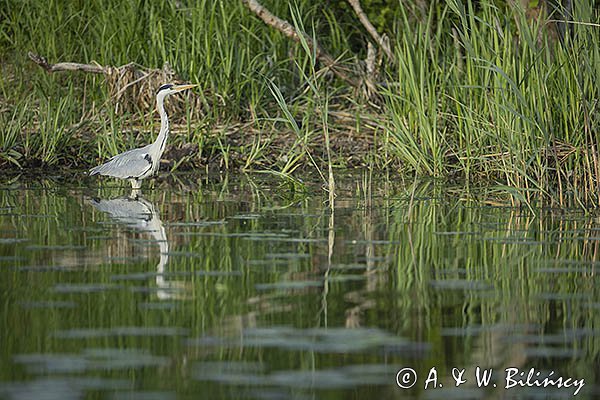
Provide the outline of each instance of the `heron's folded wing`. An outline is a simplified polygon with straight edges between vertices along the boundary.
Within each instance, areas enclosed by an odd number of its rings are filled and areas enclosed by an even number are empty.
[[[152,168],[152,160],[146,148],[140,148],[127,151],[115,156],[105,163],[90,170],[90,175],[100,174],[124,179],[135,178],[139,177],[143,175]]]

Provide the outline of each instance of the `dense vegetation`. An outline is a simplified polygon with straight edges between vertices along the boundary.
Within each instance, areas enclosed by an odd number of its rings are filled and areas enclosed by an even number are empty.
[[[202,87],[171,109],[175,132],[171,140],[170,167],[267,170],[293,177],[300,169],[363,166],[400,173],[465,180],[466,186],[491,185],[519,200],[544,199],[547,205],[574,204],[590,207],[600,205],[600,162],[598,152],[600,125],[600,11],[591,0],[577,2],[566,35],[560,37],[542,2],[529,2],[529,10],[500,2],[421,2],[363,1],[363,8],[381,34],[389,35],[393,59],[379,52],[374,72],[366,73],[367,43],[373,41],[345,1],[317,2],[302,0],[292,3],[271,0],[262,2],[269,10],[317,40],[351,75],[373,84],[354,87],[334,75],[319,62],[305,40],[297,44],[260,20],[240,1],[155,1],[8,0],[0,10],[0,166],[17,168],[65,166],[85,168],[117,152],[150,141],[156,116],[149,102],[138,102],[131,80],[76,72],[47,74],[26,57],[29,50],[44,56],[51,62],[72,61],[118,67],[132,62],[145,68],[162,69],[167,62],[180,79],[200,83]]]

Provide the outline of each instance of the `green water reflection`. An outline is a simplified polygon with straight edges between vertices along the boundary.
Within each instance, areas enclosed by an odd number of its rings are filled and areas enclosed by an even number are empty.
[[[600,227],[598,218],[563,210],[532,215],[528,210],[479,206],[426,183],[406,188],[385,180],[372,181],[359,174],[339,179],[333,212],[318,183],[305,190],[261,176],[161,182],[135,199],[119,186],[93,189],[80,183],[3,183],[0,188],[0,398],[13,399],[188,399],[234,399],[557,398],[572,397],[576,387],[505,387],[506,368],[537,372],[539,381],[551,374],[585,381],[578,398],[593,398],[599,394],[600,300],[597,275]],[[403,391],[396,383],[398,370],[411,367],[419,377],[416,385]],[[476,388],[475,367],[494,370],[488,388]],[[464,369],[466,382],[455,389],[455,368]],[[423,387],[434,366],[438,380]]]

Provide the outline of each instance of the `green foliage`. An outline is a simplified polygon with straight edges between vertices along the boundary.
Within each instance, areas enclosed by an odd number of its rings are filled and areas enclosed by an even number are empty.
[[[597,102],[600,97],[600,54],[599,26],[575,24],[575,36],[566,38],[564,45],[550,38],[542,25],[521,15],[509,15],[487,2],[475,10],[472,3],[453,0],[442,11],[432,7],[427,23],[415,25],[405,17],[396,39],[396,54],[399,68],[390,75],[391,84],[384,93],[391,114],[390,135],[397,155],[409,169],[435,176],[463,175],[468,181],[500,182],[516,189],[529,201],[532,193],[542,194],[548,199],[562,204],[569,199],[584,199],[598,205],[598,178],[596,157],[597,133],[600,129]],[[595,15],[589,8],[577,8],[576,19],[580,20],[586,15]]]
[[[362,7],[372,23],[379,32],[385,32],[389,33],[393,30],[396,19],[401,9],[401,2],[397,1],[383,0],[362,0],[361,3]]]
[[[8,0],[0,10],[0,50],[2,74],[0,81],[0,121],[7,127],[0,137],[0,163],[4,165],[90,165],[116,152],[151,141],[154,120],[148,108],[127,113],[116,111],[103,78],[79,73],[47,74],[26,59],[29,49],[47,57],[50,62],[71,61],[117,66],[132,62],[151,68],[161,68],[168,62],[181,78],[201,84],[202,90],[193,95],[200,99],[201,110],[189,109],[172,116],[174,121],[188,120],[171,143],[197,143],[201,152],[195,165],[218,158],[221,166],[249,169],[277,169],[287,175],[307,165],[346,165],[346,158],[361,159],[357,164],[398,168],[399,172],[440,177],[464,177],[467,184],[480,183],[515,188],[520,198],[530,201],[534,192],[551,201],[599,205],[600,159],[598,152],[600,80],[600,15],[593,1],[577,2],[574,12],[573,36],[560,43],[550,24],[500,3],[453,0],[449,2],[396,2],[377,0],[360,2],[378,30],[389,35],[395,63],[384,57],[380,67],[379,98],[382,108],[369,107],[357,91],[329,74],[304,42],[296,43],[262,22],[239,1],[160,2],[107,0],[103,2]],[[352,73],[363,70],[360,60],[366,58],[366,42],[372,40],[345,1],[314,2],[299,0],[291,6],[288,2],[262,1],[275,14],[300,27]],[[348,131],[355,135],[348,141],[336,142]],[[230,126],[242,126],[233,140]],[[362,143],[363,154],[354,154],[354,146]]]

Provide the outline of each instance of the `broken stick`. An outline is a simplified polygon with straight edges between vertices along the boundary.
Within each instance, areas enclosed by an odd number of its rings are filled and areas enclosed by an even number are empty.
[[[84,64],[69,62],[65,62],[54,64],[49,63],[45,57],[39,55],[32,52],[28,52],[28,55],[31,60],[50,73],[64,71],[81,71],[91,73],[101,74],[105,74],[108,72],[107,67],[104,67],[97,64]]]
[[[361,7],[360,0],[347,0],[348,2],[354,10],[362,24],[375,41],[382,49],[392,63],[395,63],[395,58],[390,48],[389,43],[386,39],[385,34],[384,36],[380,36],[377,31],[368,18],[366,14]]]
[[[263,22],[279,31],[296,42],[300,42],[301,36],[305,39],[310,49],[315,51],[317,58],[339,78],[354,87],[359,88],[361,84],[360,80],[356,79],[345,72],[337,63],[335,59],[322,48],[319,44],[314,41],[307,35],[302,32],[297,31],[293,25],[286,21],[276,16],[267,9],[256,0],[242,0],[242,3],[248,7],[248,9],[258,16]]]

